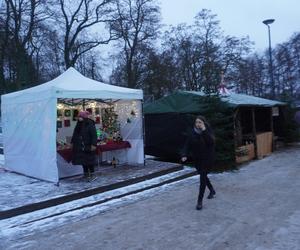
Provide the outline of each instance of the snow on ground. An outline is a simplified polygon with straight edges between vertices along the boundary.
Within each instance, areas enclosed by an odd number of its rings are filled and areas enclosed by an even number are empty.
[[[0,193],[5,195],[1,197],[0,211],[3,211],[26,205],[65,196],[65,195],[77,193],[102,186],[106,186],[115,183],[144,176],[179,166],[177,164],[160,162],[151,160],[147,160],[145,166],[120,165],[115,168],[111,166],[101,166],[96,168],[98,179],[92,182],[88,182],[82,179],[82,176],[77,176],[60,180],[60,185],[58,186],[48,182],[42,181],[19,174],[7,171],[0,168]]]
[[[300,211],[297,211],[291,215],[287,220],[284,226],[280,227],[275,231],[274,235],[276,239],[273,246],[273,250],[286,249],[300,249]],[[261,249],[268,250],[265,248],[259,248]]]
[[[3,167],[4,165],[4,160],[5,162],[4,155],[2,154],[0,154],[0,167]]]
[[[117,199],[106,202],[106,203],[72,211],[72,209],[91,204],[101,200],[109,198],[140,189],[157,184],[169,179],[191,172],[190,168],[166,175],[146,181],[96,195],[66,203],[56,206],[26,214],[13,217],[14,218],[5,219],[0,222],[0,228],[4,229],[0,238],[3,237],[13,239],[16,233],[19,235],[29,235],[33,233],[37,230],[48,230],[72,221],[79,221],[96,215],[97,214],[112,210],[124,205],[128,205],[137,201],[158,195],[160,193],[182,184],[183,183],[189,184],[196,183],[200,177],[196,176],[181,181],[155,188],[139,193],[130,195]],[[63,214],[48,218],[45,217],[54,214],[59,214],[63,212]]]
[[[76,200],[59,205],[48,208],[25,214],[13,217],[8,219],[2,220],[1,226],[7,229],[16,227],[21,225],[30,223],[32,221],[39,220],[44,218],[50,215],[55,214],[64,213],[74,209],[79,208],[83,206],[87,206],[101,200],[110,199],[114,197],[126,194],[137,190],[146,188],[180,176],[186,174],[193,172],[192,168],[186,167],[182,170],[155,178],[117,189],[94,195],[84,198]],[[110,204],[114,204],[116,202],[112,201],[113,202],[107,202],[105,208],[107,205],[110,209]],[[126,200],[131,200],[131,196],[127,196]],[[87,213],[87,216],[91,216],[94,214],[90,214],[85,211],[84,213]],[[158,188],[155,190],[163,190],[163,188]],[[119,203],[123,199],[118,199]],[[75,219],[77,215],[75,211],[75,218]],[[148,192],[144,192],[145,195]],[[51,220],[54,218],[50,218],[50,222]],[[151,191],[148,193],[152,193]]]
[[[101,195],[97,195],[49,209],[0,221],[0,241],[4,249],[97,249],[205,249],[210,250],[221,249],[240,250],[293,249],[298,250],[300,243],[300,164],[300,147],[295,147],[278,151],[266,158],[248,163],[241,169],[237,171],[209,175],[217,191],[217,198],[212,200],[204,200],[204,207],[202,211],[195,211],[195,207],[199,177],[195,176],[181,181],[128,196],[97,205],[32,222],[30,220],[53,214],[61,209],[71,208],[98,200]],[[122,189],[113,191],[118,193],[130,191],[132,187],[127,187]],[[146,185],[146,182],[135,185]]]

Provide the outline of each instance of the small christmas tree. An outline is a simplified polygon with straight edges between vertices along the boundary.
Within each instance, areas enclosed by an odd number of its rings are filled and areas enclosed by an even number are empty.
[[[102,117],[102,125],[104,130],[105,130],[112,138],[114,133],[119,132],[119,125],[117,120],[118,116],[114,110],[114,109],[115,108],[111,107],[103,110]]]

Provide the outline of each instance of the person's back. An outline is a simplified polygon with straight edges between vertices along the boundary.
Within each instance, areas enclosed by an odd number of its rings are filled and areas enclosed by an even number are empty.
[[[94,170],[95,158],[95,154],[97,146],[97,135],[95,125],[88,117],[88,113],[85,111],[80,112],[78,117],[78,121],[74,130],[73,135],[71,140],[73,147],[73,152],[72,163],[75,165],[83,165],[84,175],[89,180],[95,179],[93,178]]]

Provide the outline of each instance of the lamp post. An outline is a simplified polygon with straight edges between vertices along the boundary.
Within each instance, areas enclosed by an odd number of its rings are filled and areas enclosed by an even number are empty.
[[[266,25],[267,25],[268,29],[269,47],[269,70],[270,78],[271,88],[271,92],[272,98],[275,98],[275,87],[273,73],[273,65],[272,56],[271,41],[270,24],[271,24],[276,20],[274,19],[267,19],[262,22]]]

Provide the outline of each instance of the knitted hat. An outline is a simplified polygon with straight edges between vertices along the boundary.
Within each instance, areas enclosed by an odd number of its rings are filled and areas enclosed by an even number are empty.
[[[85,118],[89,118],[87,117],[91,114],[87,111],[80,111],[78,115],[78,117]]]

